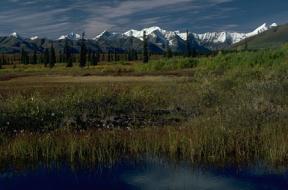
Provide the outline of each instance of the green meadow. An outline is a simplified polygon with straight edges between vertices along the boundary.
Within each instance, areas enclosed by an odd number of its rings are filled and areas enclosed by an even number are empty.
[[[105,63],[80,69],[76,63],[71,69],[57,63],[52,69],[39,65],[27,65],[1,66],[0,75],[0,164],[4,163],[68,161],[72,164],[76,162],[101,163],[111,163],[120,158],[132,158],[147,155],[166,157],[177,160],[186,160],[195,163],[224,164],[248,164],[258,162],[279,166],[288,166],[288,46],[282,48],[253,51],[229,52],[221,52],[214,56],[206,56],[194,58],[175,57],[168,59],[153,60],[146,64],[139,62],[125,62]]]

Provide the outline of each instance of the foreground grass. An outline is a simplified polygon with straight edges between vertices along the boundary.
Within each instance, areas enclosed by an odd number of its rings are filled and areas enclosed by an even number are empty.
[[[154,156],[166,156],[176,159],[215,164],[220,163],[243,163],[259,161],[263,161],[269,164],[278,164],[287,166],[288,162],[288,77],[287,47],[275,50],[265,50],[257,52],[239,52],[228,54],[220,54],[215,57],[209,57],[193,59],[181,58],[153,61],[146,65],[125,65],[118,64],[119,68],[128,67],[130,74],[124,77],[98,76],[91,76],[98,67],[85,70],[90,74],[84,76],[68,71],[60,76],[51,75],[45,76],[36,72],[32,76],[8,79],[0,82],[0,159],[4,164],[6,160],[40,161],[67,160],[71,162],[84,161],[93,163],[104,162],[112,162],[122,157],[130,157],[148,154]],[[139,73],[160,76],[138,76]],[[124,74],[117,72],[112,69],[111,73]],[[75,73],[80,69],[75,67]],[[8,71],[4,69],[0,72]]]
[[[165,157],[174,160],[185,160],[195,164],[203,164],[224,165],[231,164],[235,165],[250,164],[254,164],[260,161],[270,166],[286,166],[288,158],[288,148],[287,144],[288,132],[286,127],[276,125],[259,128],[227,128],[219,127],[219,124],[207,126],[204,118],[202,122],[190,123],[181,127],[150,128],[126,130],[89,130],[76,133],[64,130],[41,134],[27,134],[29,133],[18,134],[15,138],[11,139],[4,137],[1,138],[0,154],[0,168],[14,163],[34,163],[43,162],[47,164],[55,162],[67,162],[73,165],[79,163],[91,165],[98,164],[112,164],[117,161],[128,157],[131,160],[139,158],[144,155],[148,155],[152,157]]]

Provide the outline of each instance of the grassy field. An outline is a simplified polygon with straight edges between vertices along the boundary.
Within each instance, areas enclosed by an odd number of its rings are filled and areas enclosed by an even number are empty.
[[[287,166],[288,161],[288,51],[287,46],[273,50],[263,50],[255,52],[237,52],[193,59],[179,57],[154,61],[144,65],[140,63],[119,63],[109,64],[103,63],[99,66],[81,69],[77,67],[67,69],[61,64],[52,69],[45,68],[41,66],[5,66],[0,71],[0,163],[15,162],[34,162],[45,161],[49,162],[63,160],[74,162],[78,161],[95,163],[102,162],[112,162],[122,157],[137,157],[142,155],[165,156],[173,159],[188,160],[198,163],[222,164],[233,163],[251,163],[262,161],[268,164]]]

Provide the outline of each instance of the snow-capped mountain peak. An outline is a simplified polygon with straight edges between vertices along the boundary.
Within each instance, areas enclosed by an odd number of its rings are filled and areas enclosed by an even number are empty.
[[[249,33],[246,34],[247,37],[249,37],[257,35],[268,30],[269,28],[269,27],[265,22],[264,24],[260,26],[253,31]]]
[[[39,37],[38,36],[34,36],[29,39],[33,41],[39,39]]]
[[[97,40],[96,41],[103,38],[106,39],[111,39],[115,37],[119,37],[123,36],[122,34],[115,32],[110,32],[106,30],[103,31],[103,32],[98,35],[94,38],[93,39],[93,40]]]
[[[152,27],[141,29],[143,30],[135,30],[133,29],[129,30],[123,34],[123,35],[131,37],[132,36],[139,39],[143,40],[143,32],[145,31],[148,36],[154,33],[154,36],[157,31],[160,33],[158,34],[164,35],[167,31],[160,28],[161,27],[156,26],[152,26]]]
[[[151,26],[153,27],[146,28],[142,30],[143,31],[141,32],[146,31],[146,34],[149,35],[154,32],[157,31],[161,32],[162,34],[166,32],[166,30],[162,30],[160,27],[156,26]]]
[[[106,30],[103,31],[103,32],[98,35],[94,38],[92,39],[96,40],[104,36],[109,36],[110,34],[111,33]]]
[[[272,23],[270,26],[270,28],[277,27],[279,25],[276,23]]]
[[[277,24],[275,23],[268,25],[264,23],[253,31],[248,33],[230,32],[223,31],[221,32],[209,32],[200,34],[194,33],[189,33],[190,37],[192,35],[198,42],[198,43],[203,45],[208,44],[222,44],[231,45],[237,43],[246,38],[254,36],[264,32],[272,28],[277,26]],[[159,44],[166,45],[168,42],[171,46],[180,41],[176,39],[178,38],[181,39],[185,41],[187,40],[187,33],[185,32],[181,33],[180,31],[170,31],[164,30],[157,26],[152,26],[152,27],[141,29],[143,30],[135,30],[133,29],[126,32],[122,35],[128,36],[132,36],[141,40],[143,40],[143,32],[146,31],[146,33],[150,40],[151,40],[155,43],[161,45]]]
[[[12,33],[8,35],[11,37],[18,38],[20,38],[20,36],[15,32]]]
[[[245,39],[250,37],[255,36],[268,30],[271,28],[278,26],[276,23],[271,24],[270,26],[265,23],[264,23],[253,31],[248,33],[228,32],[209,32],[202,34],[194,34],[195,38],[199,40],[200,43],[223,43],[234,44],[239,42]],[[185,33],[182,33],[181,36],[186,38],[186,37]]]
[[[77,40],[81,39],[81,35],[73,32],[70,33],[66,35],[63,35],[58,38],[58,40],[70,39],[71,40]]]

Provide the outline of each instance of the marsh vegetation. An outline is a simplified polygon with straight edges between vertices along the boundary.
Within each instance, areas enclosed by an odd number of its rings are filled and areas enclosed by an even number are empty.
[[[4,66],[0,71],[0,163],[15,162],[49,162],[65,160],[69,162],[110,163],[122,157],[137,157],[143,155],[162,156],[178,160],[186,160],[196,163],[223,164],[247,164],[261,161],[268,164],[286,166],[288,162],[288,59],[287,46],[273,50],[263,50],[252,52],[221,53],[212,57],[185,58],[177,57],[152,61],[145,65],[135,62],[118,62],[114,64],[102,64],[88,68],[67,68],[59,64],[52,69],[35,66]]]

